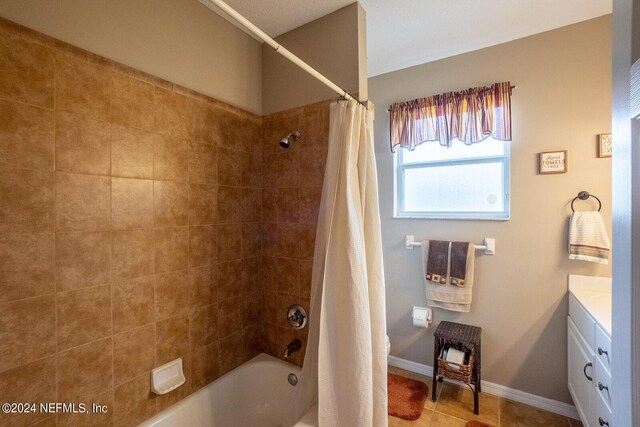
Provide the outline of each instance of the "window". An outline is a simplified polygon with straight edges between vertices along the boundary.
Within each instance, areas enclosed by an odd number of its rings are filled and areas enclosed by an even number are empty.
[[[509,178],[510,174],[509,159],[509,143],[489,138],[469,146],[458,140],[454,140],[450,148],[442,146],[436,141],[429,141],[418,145],[414,151],[399,148],[395,154],[396,164],[395,185],[396,191],[395,216],[401,218],[491,219],[496,220],[509,220]]]

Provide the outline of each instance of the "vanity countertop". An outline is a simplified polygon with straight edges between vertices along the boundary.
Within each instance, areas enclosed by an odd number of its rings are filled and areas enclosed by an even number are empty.
[[[592,316],[611,337],[611,331],[612,291],[611,278],[605,277],[586,276],[578,275],[569,275],[569,292],[575,296],[575,297]]]

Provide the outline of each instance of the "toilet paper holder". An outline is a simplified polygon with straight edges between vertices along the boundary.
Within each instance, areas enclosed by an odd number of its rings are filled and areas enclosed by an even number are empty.
[[[413,306],[412,313],[412,321],[414,326],[423,327],[428,327],[432,323],[432,319],[433,313],[431,308],[415,306]]]

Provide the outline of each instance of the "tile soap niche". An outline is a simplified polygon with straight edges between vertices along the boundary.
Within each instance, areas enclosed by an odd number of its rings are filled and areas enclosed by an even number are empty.
[[[151,388],[153,392],[159,395],[167,394],[168,393],[184,384],[186,380],[182,368],[182,358],[177,359],[172,361],[152,370],[151,381]]]

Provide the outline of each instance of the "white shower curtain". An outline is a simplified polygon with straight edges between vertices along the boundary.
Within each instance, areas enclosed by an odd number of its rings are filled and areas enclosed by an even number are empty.
[[[385,296],[377,180],[373,141],[373,112],[352,100],[331,103],[329,147],[316,239],[312,280],[310,331],[301,382],[302,412],[318,402],[318,419],[320,427],[387,427],[387,386]]]

